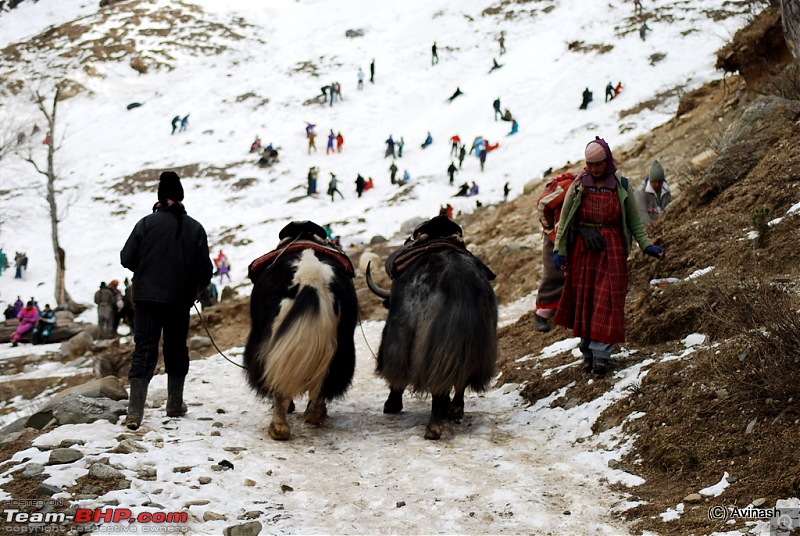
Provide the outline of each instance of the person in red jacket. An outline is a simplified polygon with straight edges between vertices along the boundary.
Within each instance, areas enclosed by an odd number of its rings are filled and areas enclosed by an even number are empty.
[[[543,270],[536,300],[535,325],[537,331],[544,333],[550,331],[549,321],[555,314],[562,292],[565,280],[564,272],[556,269],[553,265],[554,244],[562,206],[567,190],[576,177],[571,173],[565,173],[550,180],[546,185],[537,203],[537,211],[543,230],[542,260],[543,264]]]
[[[344,141],[344,139],[341,133],[342,132],[338,132],[336,137],[337,151],[337,152],[341,152]]]
[[[458,155],[459,148],[460,146],[461,140],[458,134],[456,134],[450,138],[451,142],[452,142],[451,151],[450,155],[453,156],[454,155]]]

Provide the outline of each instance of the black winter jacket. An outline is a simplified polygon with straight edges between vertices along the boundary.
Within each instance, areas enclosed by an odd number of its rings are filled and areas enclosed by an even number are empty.
[[[206,288],[211,280],[212,270],[206,233],[201,224],[192,218],[179,206],[160,209],[140,220],[136,225],[120,253],[121,265],[133,271],[133,296],[135,302],[146,301],[183,305],[191,307],[199,291]]]

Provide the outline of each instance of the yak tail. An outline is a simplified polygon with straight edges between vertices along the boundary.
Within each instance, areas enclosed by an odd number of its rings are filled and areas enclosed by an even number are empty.
[[[326,286],[312,286],[302,285],[294,298],[284,299],[280,305],[280,310],[274,323],[271,337],[265,341],[259,351],[260,360],[266,363],[263,380],[264,384],[271,393],[279,393],[286,398],[295,398],[307,392],[312,398],[319,395],[337,349],[337,334],[338,319],[334,311],[332,295]]]

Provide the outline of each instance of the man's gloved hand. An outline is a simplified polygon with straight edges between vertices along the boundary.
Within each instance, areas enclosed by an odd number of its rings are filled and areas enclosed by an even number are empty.
[[[665,251],[663,248],[653,245],[649,245],[651,246],[646,247],[644,251],[645,254],[658,259],[662,259],[665,255]]]
[[[566,256],[561,256],[556,251],[553,255],[553,264],[556,269],[560,270],[564,270],[567,265],[567,260]]]
[[[578,231],[582,238],[585,247],[591,251],[596,252],[600,251],[606,246],[606,242],[596,227],[578,225]]]

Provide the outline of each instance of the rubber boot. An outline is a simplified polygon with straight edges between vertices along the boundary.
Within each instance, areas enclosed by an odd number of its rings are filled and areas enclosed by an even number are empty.
[[[131,430],[135,430],[139,428],[142,422],[145,403],[149,384],[148,380],[134,378],[130,380],[130,393],[125,426]]]
[[[604,375],[608,372],[609,366],[609,358],[605,357],[595,357],[592,372],[600,376]]]
[[[166,411],[167,417],[180,417],[186,414],[188,408],[183,401],[183,394],[185,377],[177,377],[168,375],[168,394]]]
[[[592,372],[594,364],[593,356],[590,352],[589,354],[584,354],[584,359],[582,368],[583,372],[588,373]]]

